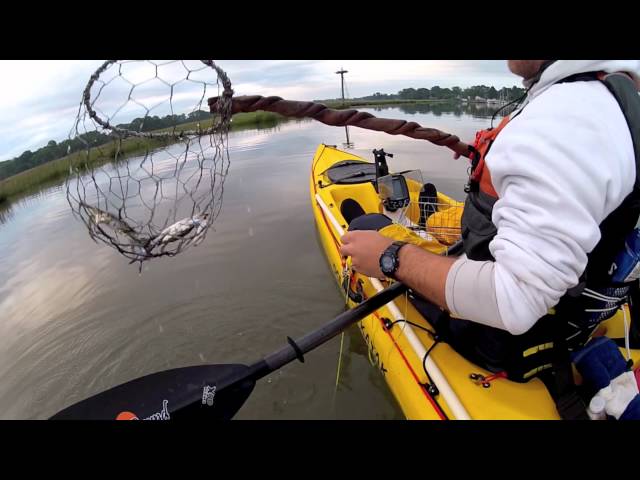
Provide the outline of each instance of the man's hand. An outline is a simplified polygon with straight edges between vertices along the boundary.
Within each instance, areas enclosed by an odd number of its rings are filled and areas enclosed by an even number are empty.
[[[456,261],[457,257],[451,257],[436,255],[414,245],[408,244],[399,251],[399,259],[400,265],[395,274],[396,279],[418,292],[426,298],[443,308],[447,308],[445,287],[448,273],[452,264]],[[386,237],[375,231],[353,231],[345,234],[341,239],[343,244],[340,251],[343,256],[351,256],[353,269],[362,274],[375,278],[384,278],[384,274],[380,271],[379,260],[383,252],[392,244],[394,240]]]
[[[353,269],[358,272],[367,276],[377,278],[384,278],[385,276],[380,269],[379,260],[383,252],[393,243],[393,239],[386,237],[375,231],[364,231],[355,231],[346,233],[341,239],[343,245],[340,250],[342,256],[346,257],[351,256]]]

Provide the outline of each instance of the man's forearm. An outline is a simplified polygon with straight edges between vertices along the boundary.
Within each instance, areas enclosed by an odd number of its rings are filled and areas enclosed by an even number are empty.
[[[396,273],[396,278],[432,302],[443,308],[447,308],[445,288],[448,274],[451,267],[456,260],[456,257],[446,257],[433,254],[413,245],[410,244],[405,246],[400,250],[399,257],[399,267]]]
[[[412,245],[401,248],[399,257],[400,265],[396,277],[425,298],[450,312],[457,317],[463,318],[496,328],[507,330],[515,334],[522,333],[517,325],[506,325],[500,315],[495,293],[494,271],[495,263],[488,261],[483,262],[469,260],[464,257],[445,257],[436,255]]]

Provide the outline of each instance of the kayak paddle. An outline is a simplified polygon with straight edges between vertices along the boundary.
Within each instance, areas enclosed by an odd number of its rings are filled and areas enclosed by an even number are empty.
[[[125,419],[129,420],[142,419],[158,420],[179,419],[231,419],[242,406],[253,391],[256,381],[296,359],[304,362],[303,355],[329,340],[352,324],[360,320],[407,291],[407,287],[403,283],[396,282],[353,308],[340,314],[330,322],[295,341],[288,337],[288,345],[249,366],[237,364],[204,365],[179,368],[158,372],[138,378],[105,391],[68,407],[50,418],[56,420],[89,419]]]

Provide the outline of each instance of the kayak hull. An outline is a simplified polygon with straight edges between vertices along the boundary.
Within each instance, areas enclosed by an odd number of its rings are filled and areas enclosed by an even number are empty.
[[[427,329],[432,330],[427,318],[423,317],[406,296],[402,296],[357,323],[367,346],[369,359],[383,377],[407,419],[559,419],[555,405],[544,384],[538,378],[525,383],[513,382],[504,378],[494,379],[484,386],[471,376],[491,377],[491,373],[466,360],[447,344],[441,342],[434,346],[434,341]],[[333,275],[350,307],[357,304],[348,298],[344,272],[345,264],[339,253],[340,239],[349,226],[341,211],[342,203],[348,199],[356,200],[366,213],[383,213],[383,207],[371,182],[342,184],[332,183],[327,174],[327,170],[340,162],[348,161],[370,163],[357,156],[328,145],[319,145],[312,162],[310,181],[311,202],[320,241]],[[368,299],[387,284],[355,273],[353,278],[347,277],[353,296],[359,294]],[[439,201],[456,202],[438,192]]]

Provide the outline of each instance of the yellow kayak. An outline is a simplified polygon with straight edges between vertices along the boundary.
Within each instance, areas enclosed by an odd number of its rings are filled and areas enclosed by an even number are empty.
[[[554,402],[542,381],[536,378],[526,383],[513,382],[481,368],[464,358],[446,343],[434,341],[428,319],[421,315],[405,294],[357,324],[368,347],[370,360],[384,378],[407,419],[559,419]],[[351,308],[362,298],[368,298],[385,287],[387,283],[357,274],[351,275],[339,253],[340,238],[348,229],[348,219],[355,203],[366,213],[384,213],[396,220],[387,210],[374,186],[375,168],[373,163],[332,146],[320,145],[313,158],[310,181],[311,202],[321,242],[332,271]],[[435,253],[442,254],[455,241],[463,204],[437,192],[437,209],[421,224],[427,233],[414,242]],[[415,225],[421,222],[417,199],[419,187],[409,180],[408,184],[412,202],[403,211],[402,220]],[[617,315],[605,322],[608,337],[624,336],[622,314],[620,310]],[[636,366],[640,360],[640,350],[631,350]],[[399,229],[398,235],[407,230]]]

